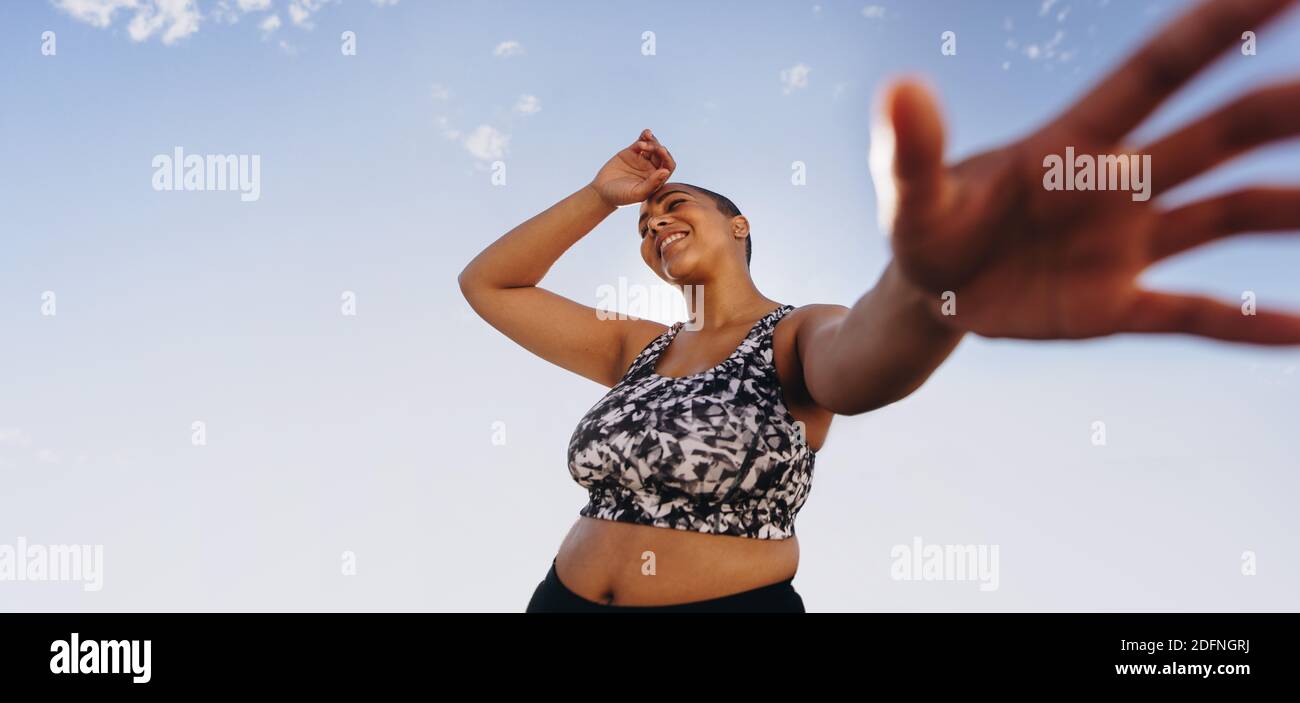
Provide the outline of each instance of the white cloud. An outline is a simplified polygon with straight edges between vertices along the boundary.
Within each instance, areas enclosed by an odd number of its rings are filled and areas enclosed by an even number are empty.
[[[198,31],[201,17],[195,0],[55,0],[55,6],[75,19],[99,28],[107,28],[111,25],[119,9],[134,11],[126,30],[133,41],[142,42],[158,34],[163,43],[169,45]]]
[[[488,125],[480,125],[463,140],[464,147],[475,157],[482,160],[494,160],[503,158],[508,149],[508,144],[510,136]]]
[[[311,25],[309,21],[312,10],[307,6],[302,4],[296,0],[288,6],[288,13],[294,25],[310,27]]]
[[[331,0],[290,0],[288,11],[289,16],[294,25],[304,29],[311,29],[315,26],[310,17]]]
[[[459,138],[462,133],[458,130],[450,127],[449,121],[446,116],[441,115],[436,118],[440,131],[444,137],[450,140],[455,140]]]
[[[880,19],[886,17],[886,8],[879,5],[868,5],[863,7],[861,11],[863,16],[870,19]]]
[[[139,42],[144,41],[159,33],[164,44],[169,45],[198,31],[200,18],[196,2],[192,0],[154,0],[140,6],[128,26],[128,33],[133,40]]]
[[[524,114],[534,114],[540,111],[540,101],[536,96],[524,94],[526,95],[521,95],[514,108],[515,111]]]
[[[242,14],[266,11],[271,8],[271,0],[218,0],[208,15],[215,21],[225,24],[236,24]]]
[[[114,15],[119,8],[135,8],[138,0],[55,0],[55,6],[79,21],[88,23],[98,28],[106,28],[110,26]]]
[[[278,15],[279,14],[272,14],[265,19],[258,25],[263,34],[264,38],[267,37],[281,27],[282,23]]]
[[[219,0],[210,12],[210,17],[217,22],[227,24],[234,24],[238,22],[239,12],[230,5],[230,0]]]
[[[434,121],[440,135],[445,139],[456,142],[478,161],[483,162],[494,161],[504,158],[509,150],[510,134],[489,124],[481,124],[467,132],[457,128],[447,114],[448,110],[455,107],[451,91],[443,84],[433,83],[431,90],[431,96],[436,105]],[[541,110],[541,100],[534,95],[521,94],[511,109],[514,113],[525,115],[535,114]],[[480,163],[478,167],[483,168],[484,164]]]
[[[495,56],[503,58],[519,55],[523,53],[523,46],[517,41],[509,40],[500,43],[495,48],[493,52]]]
[[[1062,52],[1058,50],[1066,35],[1064,31],[1057,30],[1052,38],[1041,45],[1035,44],[1026,45],[1023,53],[1031,60],[1036,60],[1040,58],[1051,59],[1057,59],[1061,61],[1068,61],[1072,56],[1074,52]]]
[[[112,27],[118,16],[129,17],[126,28],[132,40],[141,42],[157,36],[165,44],[170,45],[197,32],[204,19],[227,25],[236,24],[242,14],[273,11],[276,4],[273,0],[50,0],[55,7],[75,19],[100,29]],[[299,28],[308,30],[313,28],[312,16],[326,5],[342,0],[283,0],[290,21]],[[258,23],[264,38],[282,26],[278,13]],[[373,5],[382,7],[395,5],[400,0],[370,0]],[[200,11],[199,2],[210,8],[206,14]],[[291,53],[297,51],[286,43],[282,48]]]
[[[800,62],[793,67],[780,71],[780,79],[783,85],[783,90],[786,95],[797,89],[806,88],[808,83],[808,75],[810,71],[810,67]]]
[[[0,447],[9,446],[25,448],[31,445],[31,441],[30,436],[20,428],[0,428]]]
[[[1064,31],[1057,30],[1052,39],[1047,42],[1045,46],[1048,51],[1054,50],[1062,41],[1066,36]]]

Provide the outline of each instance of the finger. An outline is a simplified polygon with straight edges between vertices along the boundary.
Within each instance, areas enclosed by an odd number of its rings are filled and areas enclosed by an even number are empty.
[[[907,80],[892,84],[884,93],[871,142],[872,168],[882,217],[891,221],[899,214],[918,215],[935,207],[943,178],[944,127],[936,102],[930,92],[918,82]]]
[[[1161,29],[1154,40],[1145,45],[1099,83],[1060,119],[1060,123],[1109,142],[1115,142],[1133,129],[1165,99],[1227,48],[1238,43],[1244,31],[1257,31],[1295,0],[1207,0]]]
[[[652,131],[648,128],[642,130],[637,140],[639,142],[645,142],[654,143],[655,141]]]
[[[944,140],[942,121],[933,96],[920,83],[900,83],[888,96],[886,105],[887,115],[895,136],[894,151],[894,176],[901,186],[910,189],[928,189],[937,181],[942,170],[942,159]]]
[[[1226,236],[1248,232],[1272,232],[1300,230],[1300,188],[1252,188],[1233,192],[1187,204],[1161,214],[1150,242],[1149,259],[1154,262]]]
[[[676,171],[676,166],[675,161],[666,147],[664,147],[651,130],[647,129],[644,132],[645,138],[654,148],[659,160],[656,166],[668,168],[671,171]]]
[[[666,169],[660,168],[651,173],[639,184],[633,188],[632,195],[635,201],[643,201],[652,194],[668,180],[669,173]]]
[[[1202,296],[1164,293],[1155,291],[1140,291],[1119,331],[1139,333],[1182,333],[1228,341],[1268,345],[1289,345],[1300,344],[1300,315],[1272,311],[1260,310],[1248,315],[1241,307]]]
[[[676,166],[675,160],[672,156],[668,149],[660,144],[657,148],[660,156],[662,166],[670,171],[676,171]]]
[[[1218,109],[1213,113],[1137,151],[1151,155],[1153,193],[1158,194],[1210,169],[1216,165],[1266,143],[1300,135],[1300,81],[1292,81],[1251,92]]]
[[[649,162],[652,167],[656,169],[661,167],[660,158],[655,146],[650,141],[637,141],[632,146],[633,152],[643,161]]]

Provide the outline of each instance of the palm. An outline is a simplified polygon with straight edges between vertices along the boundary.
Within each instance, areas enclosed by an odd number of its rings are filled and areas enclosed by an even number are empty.
[[[1139,297],[1135,279],[1148,263],[1144,255],[1156,218],[1147,203],[1131,201],[1128,193],[1101,193],[1089,207],[1078,208],[1079,192],[1045,191],[1041,185],[1041,157],[1033,160],[1032,154],[1050,153],[1032,141],[983,155],[952,168],[950,201],[927,226],[895,230],[896,252],[903,269],[955,293],[956,311],[951,323],[987,337],[1074,338],[1101,336],[1118,330],[1125,314]],[[1083,144],[1083,139],[1072,139],[1061,144]]]
[[[1162,208],[1153,197],[1252,147],[1300,132],[1300,83],[1281,84],[1249,95],[1161,139],[1138,148],[1123,146],[1122,139],[1157,105],[1246,28],[1258,26],[1289,4],[1289,0],[1250,3],[1207,2],[1181,20],[1055,121],[1025,139],[946,168],[941,164],[942,127],[929,96],[919,86],[901,85],[887,102],[892,172],[882,191],[882,202],[896,205],[889,222],[897,263],[911,281],[940,300],[949,291],[956,308],[938,318],[950,326],[986,336],[1039,339],[1096,337],[1121,332],[1178,332],[1255,343],[1300,343],[1300,317],[1269,311],[1244,316],[1238,304],[1145,290],[1136,278],[1156,261],[1220,237],[1247,231],[1300,229],[1300,190],[1293,188],[1251,188],[1172,209]],[[1044,187],[1045,155],[1065,156],[1067,146],[1082,155],[1150,154],[1150,201],[1134,200],[1132,191],[1049,190]]]

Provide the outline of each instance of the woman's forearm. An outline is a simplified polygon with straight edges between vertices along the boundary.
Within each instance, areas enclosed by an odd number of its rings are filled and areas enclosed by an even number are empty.
[[[806,381],[814,399],[840,414],[856,414],[869,411],[899,400],[920,387],[957,346],[964,334],[940,323],[936,313],[940,301],[914,287],[892,261],[874,288],[867,293],[811,347],[804,361]]]
[[[603,200],[592,185],[588,184],[547,209],[517,226],[495,241],[473,259],[460,274],[461,286],[504,288],[533,286],[540,282],[550,268],[570,247],[617,209]]]

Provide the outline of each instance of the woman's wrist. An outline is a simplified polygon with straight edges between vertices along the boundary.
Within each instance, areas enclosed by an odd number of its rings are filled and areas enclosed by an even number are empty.
[[[580,192],[584,193],[589,197],[594,198],[596,203],[607,211],[605,214],[607,215],[617,210],[618,205],[614,205],[605,200],[596,186],[594,180],[586,185]]]
[[[950,324],[950,316],[944,314],[944,309],[948,302],[942,295],[931,293],[920,288],[907,277],[896,260],[892,260],[882,275],[881,288],[902,308],[908,311],[912,317],[919,319],[924,328],[939,336],[961,335],[962,331]]]

